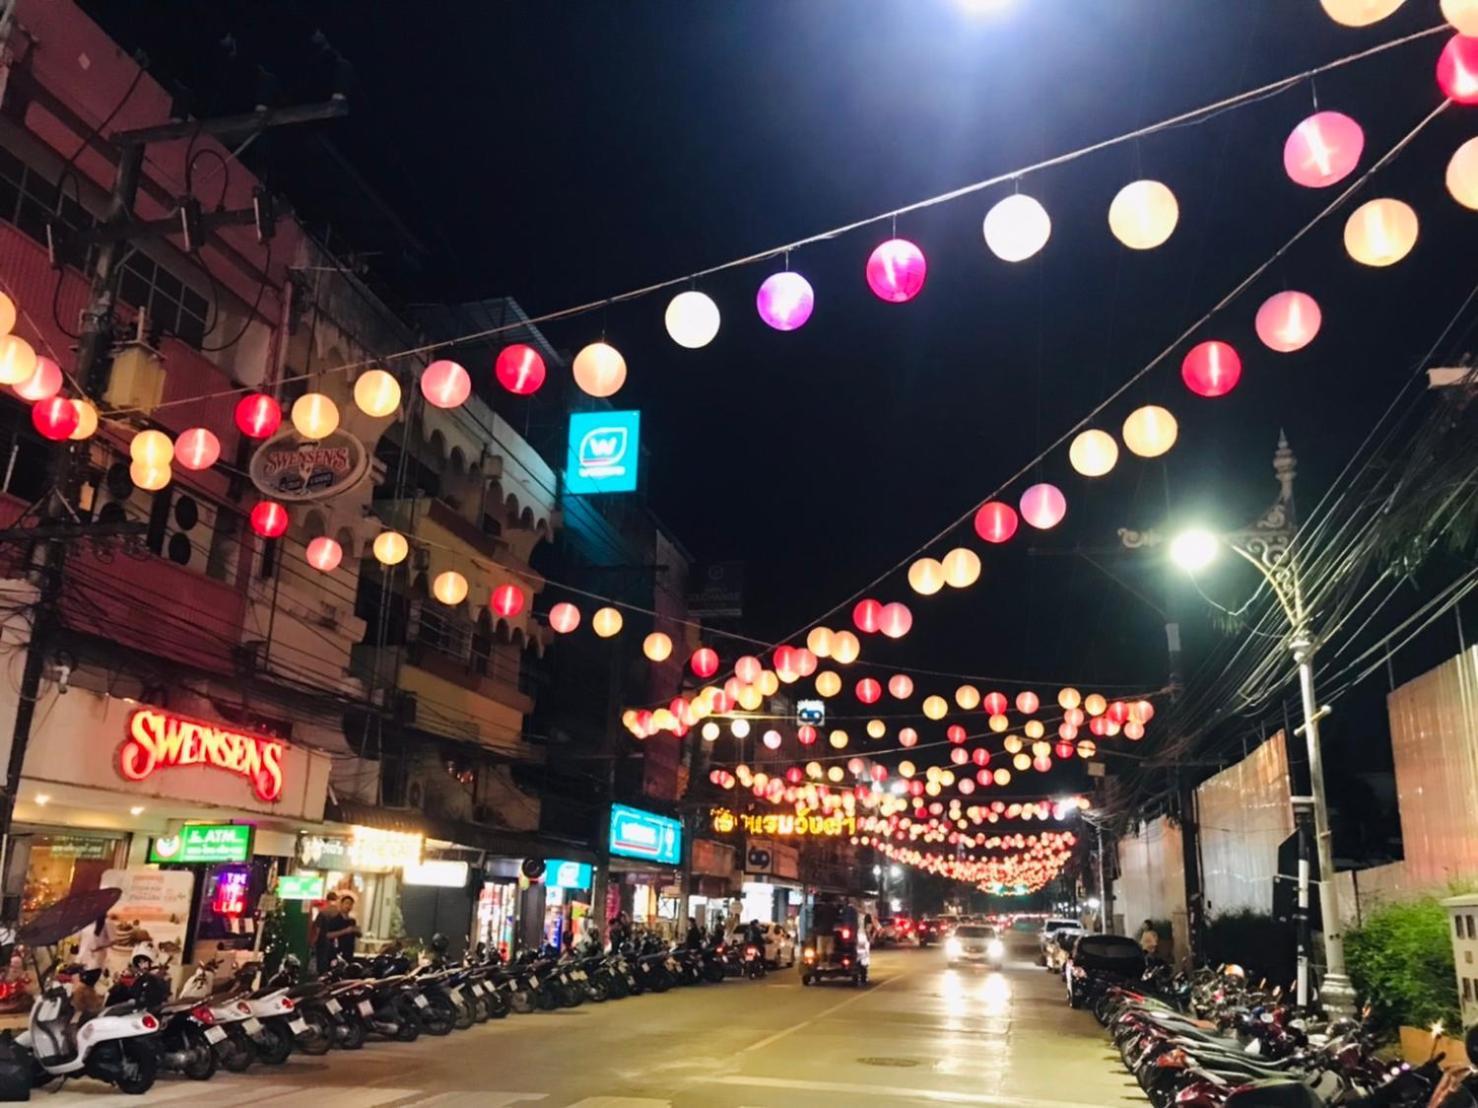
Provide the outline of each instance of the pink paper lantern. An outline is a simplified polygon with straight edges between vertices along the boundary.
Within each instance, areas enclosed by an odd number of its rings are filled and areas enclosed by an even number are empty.
[[[900,730],[898,737],[899,742],[901,746],[907,748],[912,747],[917,744],[919,737],[917,732],[914,728],[906,727]]]
[[[753,684],[757,682],[763,669],[763,665],[756,656],[746,655],[739,658],[735,664],[735,677],[744,684]]]
[[[1224,396],[1234,388],[1240,379],[1242,368],[1240,357],[1232,346],[1220,340],[1210,340],[1199,343],[1188,352],[1182,363],[1182,379],[1191,392],[1203,397],[1214,398]]]
[[[1064,495],[1056,486],[1046,483],[1040,483],[1030,487],[1023,492],[1020,501],[1021,516],[1029,524],[1038,529],[1050,529],[1060,523],[1066,514],[1066,503]]]
[[[429,403],[436,407],[447,409],[458,407],[466,401],[471,392],[472,385],[470,376],[462,366],[451,360],[437,360],[429,364],[421,376],[419,384],[423,395]]]
[[[882,243],[871,253],[866,266],[866,278],[870,288],[880,299],[892,303],[901,303],[913,299],[923,287],[927,267],[924,255],[917,245],[905,239],[893,238]]]
[[[976,748],[971,754],[971,758],[974,764],[981,767],[989,765],[991,758],[990,752],[985,748]]]
[[[1363,150],[1364,138],[1362,127],[1348,116],[1334,111],[1320,111],[1306,118],[1293,129],[1285,143],[1284,152],[1284,167],[1290,178],[1297,184],[1312,188],[1328,187],[1344,179],[1356,168]]]
[[[911,612],[907,606],[899,602],[892,602],[883,606],[880,613],[879,630],[887,637],[896,639],[905,636],[911,628],[913,620]]]
[[[1455,102],[1464,105],[1478,104],[1478,36],[1468,36],[1459,34],[1450,39],[1438,59],[1436,70],[1437,81],[1444,95]]]
[[[194,427],[181,433],[175,443],[174,459],[185,469],[195,471],[208,469],[219,459],[221,447],[218,437],[211,431],[203,427]]]
[[[965,727],[959,724],[952,724],[947,728],[946,733],[947,740],[952,744],[959,745],[967,742],[968,734]]]
[[[574,604],[567,602],[561,602],[554,605],[550,610],[548,616],[549,625],[556,633],[567,634],[574,631],[579,625],[581,618],[580,610]]]
[[[30,377],[13,385],[14,392],[23,399],[32,402],[37,402],[49,399],[59,392],[63,383],[63,374],[57,362],[44,355],[38,355],[34,369]]]
[[[997,501],[992,501],[985,504],[977,511],[974,521],[974,527],[979,537],[988,542],[998,544],[1007,542],[1016,532],[1018,527],[1018,519],[1016,511],[1007,504]]]
[[[342,560],[343,554],[342,545],[332,538],[325,536],[313,538],[308,544],[305,551],[306,561],[314,568],[322,572],[330,572],[337,568]]]
[[[1034,692],[1027,690],[1018,693],[1015,699],[1017,710],[1023,714],[1030,715],[1035,713],[1040,706],[1039,697]]]
[[[982,710],[989,716],[1004,715],[1008,709],[1008,701],[1005,695],[997,690],[986,694],[982,701]]]
[[[817,729],[813,726],[803,724],[798,727],[797,732],[797,740],[801,745],[808,746],[813,745],[817,741],[818,735]]]
[[[765,323],[776,330],[793,331],[808,322],[814,307],[814,292],[809,282],[798,273],[785,271],[773,274],[761,284],[756,297],[756,304],[759,315]]]
[[[896,699],[903,700],[911,696],[914,690],[914,682],[908,675],[899,673],[890,677],[888,684],[888,692]]]
[[[1255,329],[1260,341],[1276,352],[1294,352],[1309,344],[1318,333],[1322,320],[1321,308],[1311,295],[1300,291],[1288,290],[1273,295],[1263,303],[1256,314]]]

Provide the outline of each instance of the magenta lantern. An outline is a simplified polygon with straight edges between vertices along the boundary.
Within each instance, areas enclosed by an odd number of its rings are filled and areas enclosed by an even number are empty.
[[[968,736],[965,727],[959,724],[951,724],[946,731],[946,736],[949,742],[957,745],[962,744],[967,740]]]
[[[219,459],[221,448],[219,440],[213,432],[203,427],[194,427],[181,433],[175,443],[174,459],[185,469],[196,471],[208,469]]]
[[[1047,483],[1040,483],[1030,487],[1023,492],[1019,503],[1022,518],[1033,527],[1039,529],[1050,529],[1060,523],[1066,514],[1066,502],[1063,493],[1054,485]]]
[[[492,590],[489,602],[489,606],[495,613],[506,618],[511,618],[519,614],[524,609],[525,599],[523,591],[516,585],[506,583],[496,587]]]
[[[855,605],[853,611],[853,622],[859,631],[870,634],[877,633],[880,629],[883,606],[877,599],[865,598]]]
[[[701,647],[690,657],[690,667],[695,675],[700,678],[707,678],[713,676],[717,671],[719,664],[719,658],[717,652],[711,648]]]
[[[1263,303],[1256,314],[1255,327],[1259,339],[1272,350],[1285,353],[1297,351],[1312,341],[1319,331],[1322,320],[1321,309],[1313,297],[1303,292],[1291,290],[1275,294]]]
[[[994,691],[987,694],[982,701],[982,709],[987,714],[993,716],[1006,714],[1008,707],[1008,701],[1006,695],[998,691]]]
[[[1107,734],[1107,731],[1110,721],[1103,716],[1096,716],[1089,720],[1088,726],[1091,733],[1096,736],[1103,737]]]
[[[429,364],[423,372],[419,382],[421,391],[427,402],[438,408],[448,409],[458,407],[466,401],[471,392],[471,377],[459,363],[448,360],[437,360]]]
[[[910,609],[900,602],[892,602],[883,606],[880,613],[879,629],[885,636],[895,639],[903,637],[911,629],[913,619]]]
[[[280,503],[268,500],[263,500],[256,504],[249,516],[249,522],[254,532],[263,538],[272,539],[278,538],[286,532],[289,521],[288,513]]]
[[[1185,384],[1194,394],[1209,398],[1224,396],[1235,387],[1241,376],[1241,359],[1233,347],[1223,341],[1211,340],[1199,343],[1188,352],[1182,363],[1182,377]]]
[[[773,274],[762,283],[756,297],[757,310],[763,321],[772,328],[782,331],[793,331],[807,322],[814,308],[814,292],[809,282],[798,273],[785,271]]]
[[[888,691],[896,699],[904,700],[911,696],[914,690],[914,683],[908,675],[899,673],[890,677],[888,684]]]
[[[1105,714],[1111,722],[1121,725],[1128,720],[1130,713],[1129,705],[1122,701],[1113,701],[1108,707]]]
[[[275,433],[281,423],[282,417],[281,407],[273,397],[262,393],[252,393],[243,397],[236,406],[234,415],[235,423],[242,434],[254,439],[265,439]]]
[[[61,389],[63,382],[63,375],[58,363],[49,357],[38,354],[33,372],[28,378],[12,386],[17,395],[23,399],[32,402],[47,400],[56,395]]]
[[[923,286],[927,268],[924,255],[917,245],[905,239],[893,238],[882,243],[871,253],[866,266],[866,278],[870,288],[880,299],[893,303],[905,302],[915,297]]]
[[[997,501],[992,501],[983,505],[975,514],[974,525],[977,534],[985,541],[998,544],[1007,542],[1015,533],[1018,527],[1018,519],[1016,511],[1007,504]]]
[[[1459,35],[1454,35],[1444,48],[1437,62],[1436,75],[1439,86],[1446,97],[1460,104],[1469,105],[1478,104],[1478,36]]]
[[[1364,135],[1360,125],[1347,115],[1333,111],[1320,111],[1306,118],[1293,129],[1285,143],[1284,154],[1285,170],[1294,182],[1305,187],[1320,188],[1332,185],[1347,177],[1356,167],[1363,151]]]
[[[58,442],[68,439],[77,428],[80,421],[78,409],[68,398],[53,396],[35,403],[31,411],[33,425],[40,434],[49,440]]]
[[[988,769],[981,769],[977,771],[976,780],[980,787],[989,787],[993,782],[993,772]]]
[[[855,687],[855,693],[859,701],[865,704],[873,704],[880,699],[882,692],[880,683],[875,678],[867,677],[858,681]]]
[[[529,345],[520,343],[508,346],[501,351],[495,361],[494,372],[499,383],[510,392],[517,395],[531,395],[541,387],[546,378],[546,365],[540,354]]]

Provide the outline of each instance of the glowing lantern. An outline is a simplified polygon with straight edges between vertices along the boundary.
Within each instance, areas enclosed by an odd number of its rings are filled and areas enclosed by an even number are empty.
[[[1024,727],[1024,731],[1027,736],[1034,739],[1042,737],[1045,732],[1044,724],[1039,720],[1032,719],[1025,722]]]
[[[76,429],[79,417],[75,408],[69,399],[57,396],[36,402],[31,410],[32,423],[36,430],[46,439],[56,442],[67,440]]]
[[[914,683],[908,675],[899,673],[889,678],[887,687],[890,694],[896,699],[903,700],[911,696],[914,690]]]
[[[1129,717],[1129,707],[1124,701],[1113,701],[1106,709],[1106,717],[1114,723],[1122,725]]]
[[[1065,517],[1066,509],[1065,497],[1056,486],[1046,483],[1039,483],[1026,489],[1021,496],[1020,505],[1021,517],[1029,524],[1038,529],[1049,529],[1056,526]]]
[[[1260,306],[1255,319],[1255,328],[1260,340],[1275,352],[1294,352],[1307,345],[1318,333],[1323,318],[1318,303],[1309,294],[1290,290],[1274,294]],[[1475,145],[1475,161],[1478,161],[1478,145]]]
[[[342,545],[332,538],[325,536],[321,536],[310,540],[305,550],[305,558],[309,565],[322,572],[331,572],[341,564],[343,553]]]
[[[643,652],[650,661],[661,663],[666,660],[671,654],[673,647],[671,638],[662,632],[653,632],[644,638],[643,647]]]
[[[762,697],[775,695],[779,687],[779,681],[777,676],[773,671],[762,670],[754,687]]]
[[[532,347],[521,342],[504,348],[495,359],[494,368],[495,378],[503,388],[516,395],[527,396],[537,392],[546,380],[547,372],[543,357]]]
[[[974,764],[980,767],[986,767],[992,758],[988,750],[983,748],[978,748],[971,752],[971,759]]]
[[[1054,752],[1058,758],[1063,759],[1072,757],[1075,752],[1074,745],[1070,742],[1065,740],[1061,740],[1054,746]]]
[[[1060,738],[1064,740],[1070,741],[1076,738],[1078,733],[1078,728],[1076,725],[1066,722],[1059,725],[1058,732]]]
[[[932,695],[923,700],[921,707],[925,716],[931,720],[938,720],[944,718],[948,711],[948,703],[942,696]]]
[[[820,672],[816,677],[814,683],[817,694],[823,697],[829,697],[837,695],[840,691],[842,684],[840,676],[833,671]]]
[[[807,638],[807,645],[810,651],[818,658],[824,658],[829,657],[832,645],[833,635],[831,630],[825,627],[816,627],[811,630]]]
[[[449,570],[437,575],[433,580],[431,590],[434,597],[444,605],[453,606],[461,604],[468,594],[469,586],[466,577],[457,571]]]
[[[306,439],[321,440],[337,429],[340,419],[338,408],[331,398],[321,393],[305,393],[293,403],[290,416],[294,428]]]
[[[506,618],[513,618],[521,612],[525,605],[525,594],[521,588],[511,583],[505,583],[494,588],[490,594],[489,606],[494,613]]]
[[[1320,111],[1300,122],[1287,137],[1284,149],[1284,167],[1289,177],[1297,184],[1311,188],[1327,187],[1344,179],[1356,168],[1363,150],[1364,136],[1360,125],[1347,115],[1333,111]]]
[[[221,448],[219,440],[214,433],[204,427],[195,427],[182,432],[174,445],[174,458],[183,467],[189,470],[198,471],[208,469],[219,459]]]
[[[1161,406],[1148,405],[1135,410],[1127,417],[1123,425],[1122,432],[1125,445],[1135,455],[1146,458],[1158,457],[1169,451],[1174,444],[1178,435],[1178,426],[1172,414]]]
[[[874,719],[868,722],[866,726],[867,734],[875,740],[883,738],[887,732],[887,726],[882,720]]]
[[[1374,267],[1386,267],[1402,260],[1413,248],[1418,236],[1419,225],[1415,211],[1404,202],[1390,198],[1381,198],[1367,201],[1352,213],[1346,223],[1344,234],[1345,247],[1352,258],[1362,264]]]
[[[550,626],[556,633],[565,634],[572,632],[579,626],[581,616],[578,608],[573,604],[566,602],[561,602],[554,605],[549,611],[548,620]]]
[[[1074,726],[1081,726],[1088,716],[1081,707],[1075,707],[1064,712],[1064,721]]]
[[[866,279],[871,290],[882,300],[893,303],[906,302],[916,296],[923,286],[927,268],[924,255],[917,245],[905,239],[893,238],[882,243],[873,250],[866,264]]]
[[[1087,477],[1100,477],[1112,471],[1118,459],[1118,444],[1110,434],[1102,430],[1090,429],[1076,435],[1069,447],[1069,461],[1076,472]]]
[[[1233,347],[1219,339],[1200,342],[1188,352],[1182,363],[1182,379],[1192,393],[1209,398],[1219,397],[1231,392],[1240,379],[1242,367],[1240,358]]]
[[[1016,709],[1023,714],[1029,715],[1035,713],[1041,704],[1036,694],[1030,691],[1021,691],[1015,698]]]
[[[5,334],[0,340],[0,385],[15,385],[26,380],[34,374],[37,362],[37,356],[31,345],[19,336],[12,334]]]
[[[422,373],[419,384],[426,401],[436,407],[445,409],[456,408],[465,402],[471,393],[472,384],[470,375],[461,365],[453,361],[444,359],[431,362]]]
[[[1045,756],[1037,757],[1032,760],[1032,768],[1038,772],[1047,772],[1051,769],[1052,763],[1050,757]]]
[[[409,545],[404,535],[394,531],[386,531],[379,533],[372,545],[372,552],[377,561],[386,566],[396,566],[408,556]]]
[[[751,655],[746,655],[739,658],[735,664],[734,672],[736,677],[743,683],[752,684],[758,679],[763,667],[758,658]]]
[[[253,393],[245,396],[237,403],[234,413],[235,424],[242,434],[252,439],[265,439],[274,434],[280,425],[282,417],[281,407],[273,397],[263,393]]]
[[[717,652],[711,648],[701,647],[693,653],[690,659],[690,667],[693,673],[700,678],[707,678],[716,673],[719,665],[719,658]]]
[[[966,711],[974,710],[981,702],[981,695],[978,689],[972,685],[966,684],[958,687],[955,692],[955,701],[959,708]]]
[[[1039,252],[1050,238],[1051,220],[1046,211],[1038,201],[1018,192],[996,203],[987,214],[983,223],[983,233],[987,246],[997,257],[1009,262],[1020,262]]]
[[[880,613],[879,629],[885,636],[895,639],[903,637],[911,629],[913,617],[907,606],[899,602],[892,602],[883,606]]]
[[[945,583],[945,575],[943,565],[937,560],[925,557],[919,559],[912,563],[908,571],[908,581],[913,590],[922,595],[934,595],[942,589]]]
[[[811,316],[814,306],[814,292],[808,281],[798,273],[786,271],[773,274],[761,284],[756,297],[756,307],[761,318],[768,326],[781,331],[792,331],[803,325]]]
[[[1478,0],[1441,0],[1440,9],[1443,16],[1460,34],[1468,36],[1478,36]]]
[[[1014,735],[1009,735],[1003,742],[1003,749],[1008,753],[1014,754],[1020,752],[1023,748],[1023,743],[1021,739]]]
[[[59,392],[63,383],[63,374],[58,364],[51,358],[37,355],[35,368],[31,375],[13,386],[14,390],[22,399],[33,402],[49,399]]]
[[[816,742],[818,735],[815,727],[810,725],[800,725],[797,730],[797,739],[800,744],[805,745],[811,745]]]
[[[1397,10],[1405,0],[1321,0],[1322,7],[1332,20],[1342,25],[1352,27],[1361,27],[1373,24],[1386,18]]]
[[[872,704],[877,702],[882,694],[881,684],[875,678],[867,677],[858,681],[854,690],[859,701],[866,704]]]
[[[1450,159],[1444,180],[1449,192],[1458,203],[1469,209],[1478,210],[1478,138],[1473,138],[1462,144]]]
[[[762,742],[767,749],[774,750],[778,749],[782,744],[782,735],[777,731],[772,729],[766,731],[762,737]]]
[[[96,432],[98,425],[98,411],[90,401],[77,399],[71,401],[78,414],[78,425],[70,437],[71,441],[81,441],[89,438]]]
[[[993,501],[983,504],[974,517],[974,528],[979,537],[988,542],[998,544],[1007,542],[1016,532],[1018,525],[1018,518],[1015,510],[1003,502]]]
[[[994,771],[993,778],[997,786],[1003,786],[1009,783],[1011,779],[1011,772],[1003,767]]]
[[[901,729],[898,736],[900,745],[906,748],[913,747],[918,741],[918,734],[916,730],[910,727],[906,727]]]
[[[981,575],[981,560],[974,551],[964,547],[958,547],[948,552],[941,562],[945,584],[955,588],[966,588],[976,583]]]
[[[959,724],[952,724],[947,728],[946,733],[947,740],[952,744],[958,745],[962,744],[967,740],[968,735],[966,728]]]
[[[720,324],[720,315],[718,307],[710,297],[703,293],[695,291],[685,291],[672,298],[665,312],[664,323],[669,336],[680,346],[690,349],[697,349],[708,345],[717,334]]]
[[[1130,706],[1129,719],[1140,724],[1148,723],[1154,717],[1154,707],[1150,701],[1142,699],[1135,702]]]
[[[799,677],[799,653],[794,647],[787,645],[782,645],[775,650],[773,657],[775,671],[781,680],[790,683]]]
[[[849,631],[839,631],[834,635],[831,648],[831,659],[839,664],[846,665],[856,661],[860,654],[860,643],[856,635]]]
[[[615,348],[602,341],[586,345],[577,355],[573,364],[573,375],[578,386],[589,395],[597,397],[608,397],[619,391],[625,381],[627,369],[624,358]]]
[[[269,539],[278,538],[286,532],[289,521],[288,513],[282,504],[265,499],[255,505],[248,519],[253,531],[261,537]],[[135,467],[141,465],[135,461]]]
[[[360,375],[354,384],[353,397],[356,405],[364,414],[374,418],[381,418],[392,415],[399,407],[401,399],[401,388],[396,378],[390,373],[382,369],[371,369]]]
[[[1178,222],[1178,203],[1172,191],[1161,182],[1152,180],[1138,180],[1122,188],[1111,203],[1108,214],[1109,226],[1115,238],[1132,249],[1147,250],[1163,244],[1173,232]]]
[[[617,634],[621,631],[624,622],[620,611],[613,607],[606,606],[597,610],[592,617],[592,627],[599,638],[610,638]]]
[[[717,740],[721,732],[719,725],[713,721],[704,722],[699,735],[707,742],[713,742]],[[720,773],[716,769],[713,773]]]
[[[983,702],[983,710],[990,715],[1002,715],[1008,710],[1008,701],[1005,695],[997,690],[985,695]]]
[[[1457,103],[1467,105],[1478,104],[1478,37],[1461,34],[1453,36],[1444,48],[1437,62],[1436,73],[1438,84],[1445,96]]]
[[[155,467],[168,465],[174,460],[174,445],[166,434],[157,430],[144,430],[135,435],[130,443],[130,455],[133,461],[146,465]]]
[[[957,747],[950,752],[950,761],[956,765],[964,765],[968,763],[969,759],[969,753],[962,748]]]
[[[1003,714],[995,714],[988,717],[988,725],[991,731],[995,733],[1003,733],[1009,728],[1009,720],[1007,716]]]
[[[849,743],[849,737],[844,730],[837,729],[830,732],[828,739],[829,745],[835,749],[845,749]]]
[[[807,648],[801,648],[796,651],[796,671],[799,677],[805,677],[814,674],[819,663],[816,654]]]
[[[14,328],[17,318],[17,311],[14,303],[8,295],[0,292],[0,335],[8,335]]]
[[[1077,742],[1077,750],[1079,757],[1084,759],[1091,758],[1096,752],[1096,745],[1091,739],[1085,739]]]
[[[871,598],[865,598],[853,606],[853,621],[858,630],[869,634],[876,633],[880,628],[881,614],[884,606],[878,601]]]
[[[1089,716],[1097,716],[1102,714],[1107,708],[1107,701],[1102,695],[1094,693],[1088,695],[1083,702],[1083,707]]]
[[[1013,760],[1013,765],[1016,770],[1021,771],[1025,771],[1031,768],[1032,764],[1032,757],[1023,751],[1014,755]]]
[[[904,778],[911,778],[916,774],[917,770],[916,765],[907,759],[899,763],[898,768],[899,775]]]
[[[1059,707],[1068,710],[1077,708],[1081,702],[1081,696],[1078,690],[1069,686],[1060,690],[1057,699]]]
[[[1144,736],[1145,732],[1143,726],[1134,720],[1130,720],[1123,725],[1123,732],[1125,737],[1132,741],[1140,741]]]

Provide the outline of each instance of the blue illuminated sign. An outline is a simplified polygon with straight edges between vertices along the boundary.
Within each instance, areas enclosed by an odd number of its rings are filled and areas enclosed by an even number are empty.
[[[680,860],[682,836],[681,823],[677,820],[618,804],[612,805],[609,850],[611,854],[645,860],[667,865],[677,865]]]
[[[570,889],[582,890],[590,888],[592,879],[592,868],[589,864],[559,859],[551,859],[547,861],[546,878],[546,885]]]
[[[578,494],[597,494],[635,491],[637,487],[640,440],[640,411],[599,411],[572,413],[570,417],[565,488],[568,492]]]

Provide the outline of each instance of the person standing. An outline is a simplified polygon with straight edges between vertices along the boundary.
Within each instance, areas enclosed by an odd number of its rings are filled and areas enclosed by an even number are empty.
[[[687,948],[694,950],[702,949],[704,942],[704,935],[695,918],[689,916],[685,944]]]
[[[101,971],[105,968],[107,955],[117,938],[117,931],[111,919],[104,915],[99,915],[94,923],[82,929],[78,934],[77,960],[84,970]]]
[[[1151,921],[1147,919],[1144,923],[1139,939],[1139,944],[1143,954],[1148,960],[1157,957],[1159,942],[1159,936]]]
[[[333,942],[337,955],[348,961],[355,957],[357,936],[361,933],[357,923],[352,914],[355,904],[354,897],[344,894],[339,901],[339,915],[337,923],[327,934]]]

